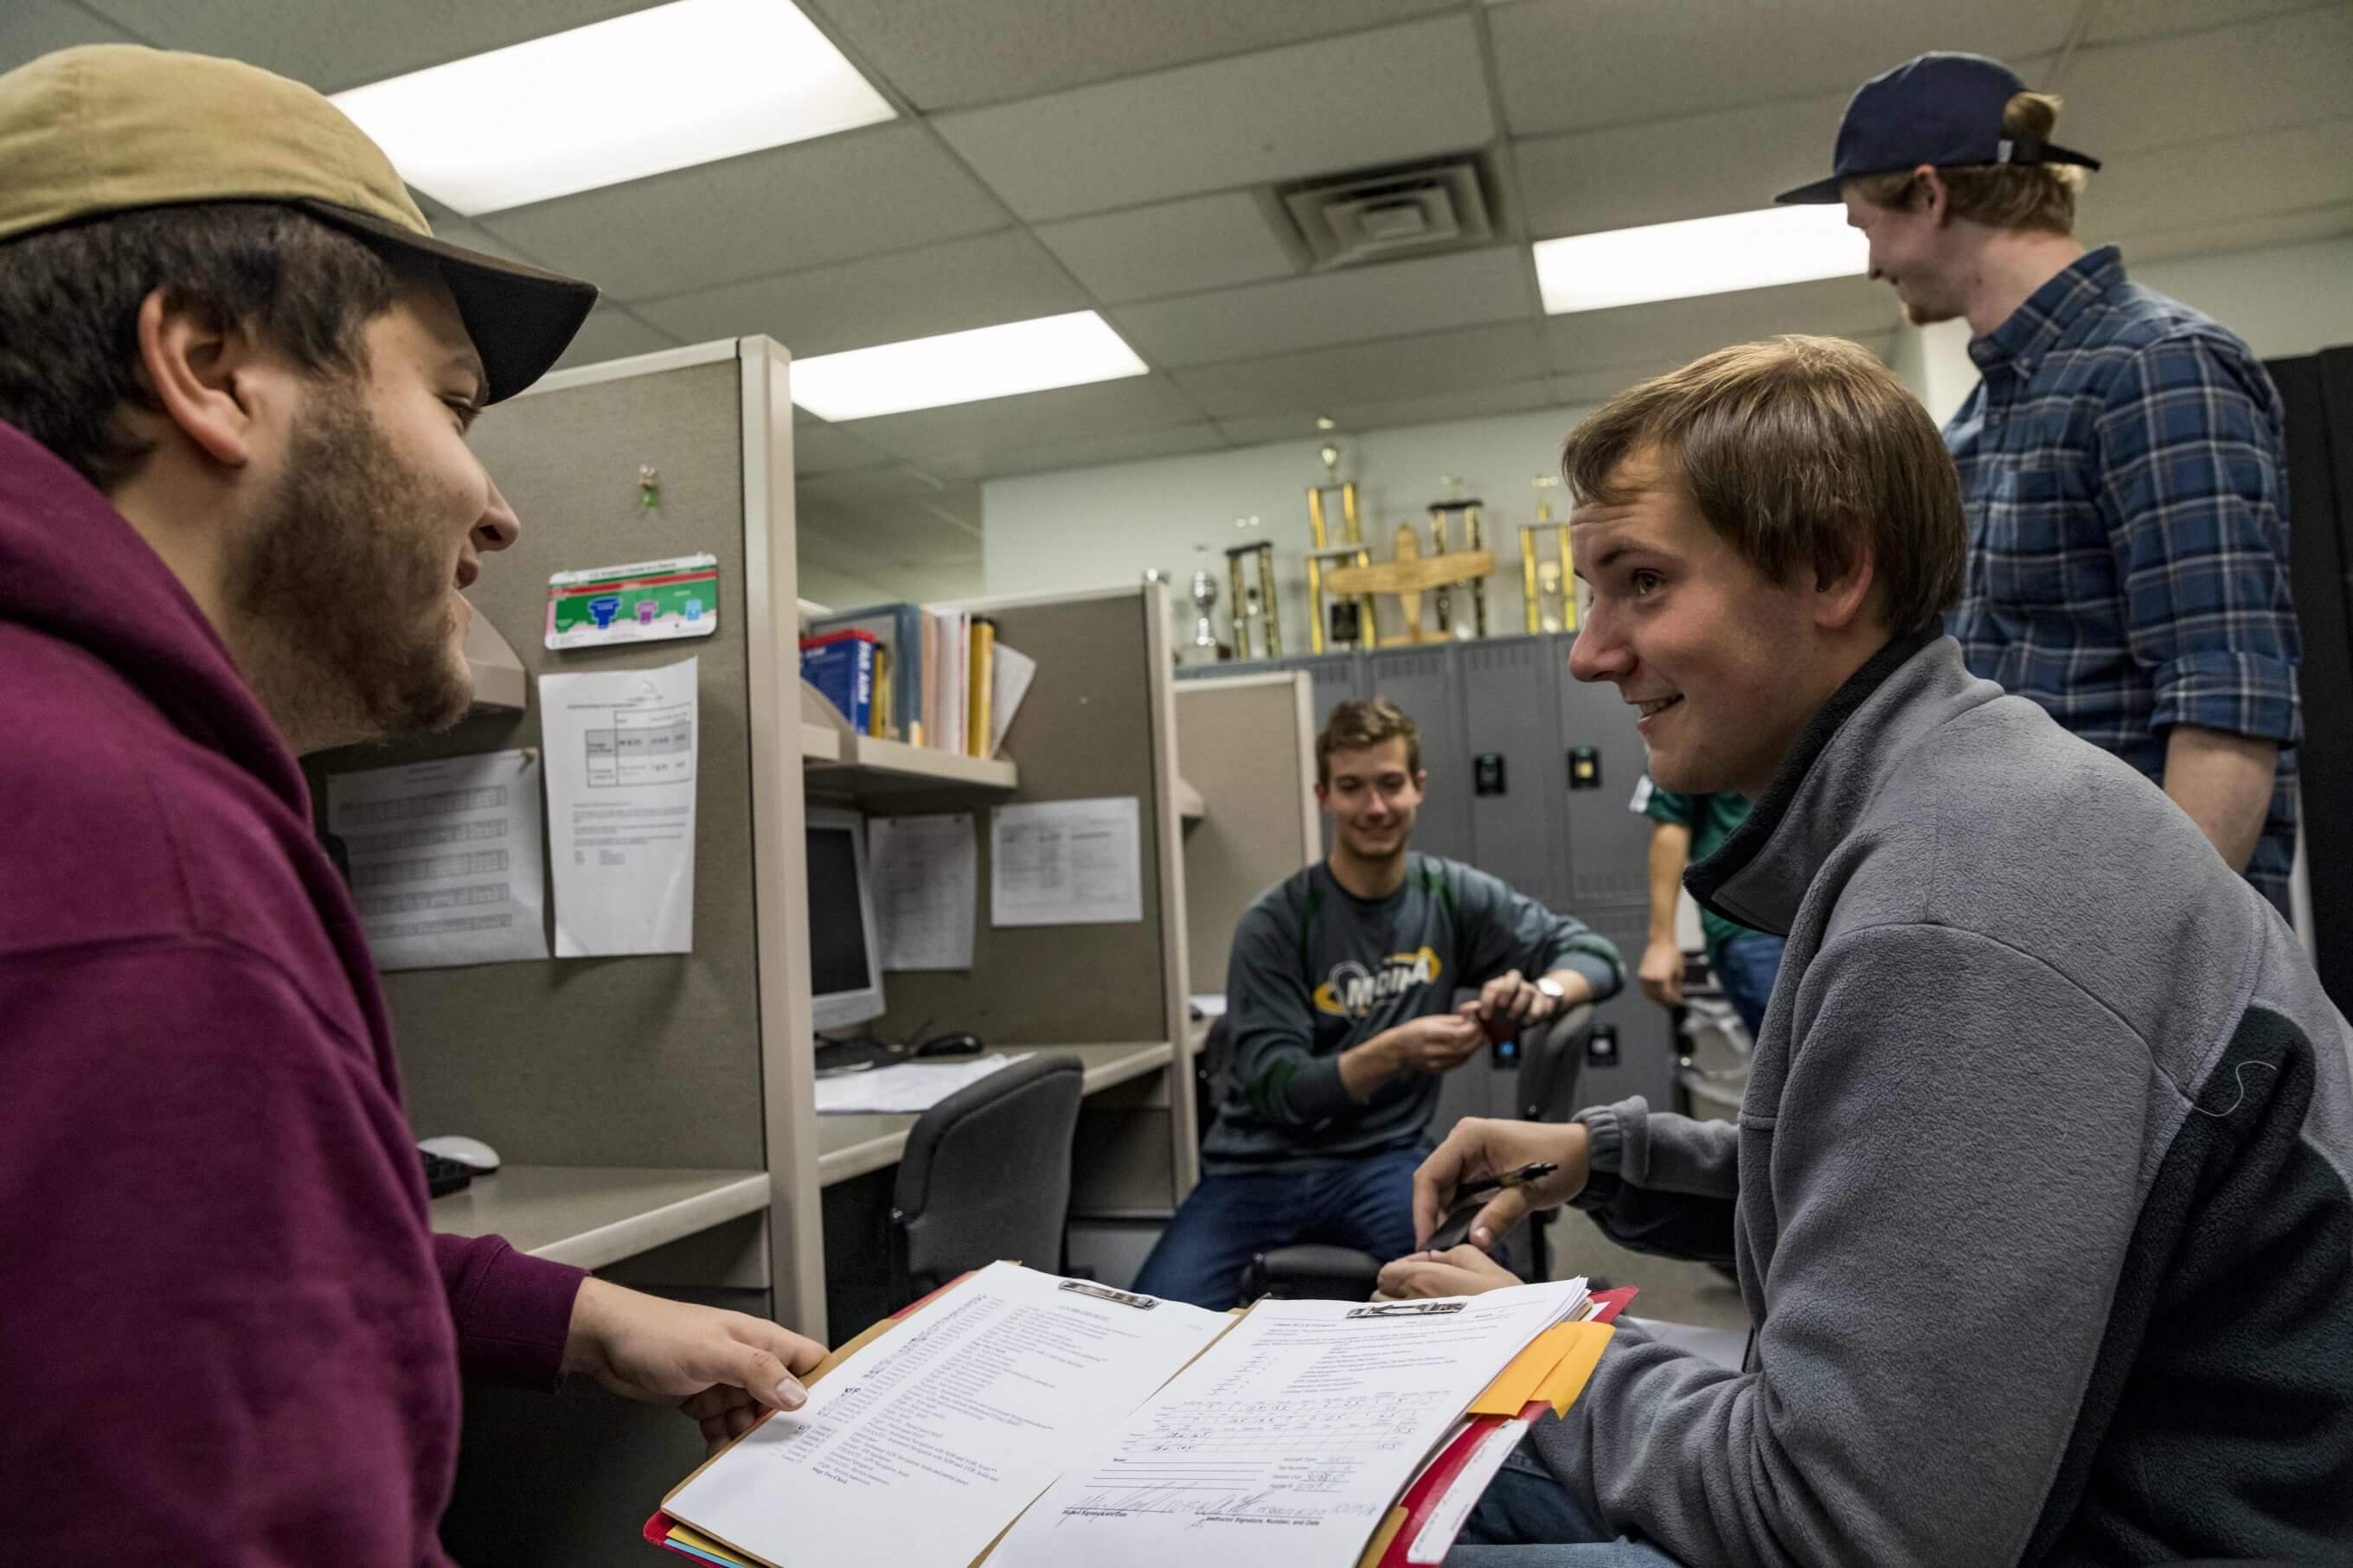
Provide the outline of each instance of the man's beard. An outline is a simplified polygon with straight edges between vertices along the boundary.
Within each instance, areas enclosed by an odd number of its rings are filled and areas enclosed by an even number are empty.
[[[453,501],[429,474],[401,458],[353,388],[328,383],[292,429],[286,472],[265,513],[240,542],[229,564],[229,590],[255,668],[246,671],[283,727],[318,746],[446,728],[463,716],[470,700],[470,675],[452,648],[455,628],[448,605],[453,563],[446,526],[429,521]]]

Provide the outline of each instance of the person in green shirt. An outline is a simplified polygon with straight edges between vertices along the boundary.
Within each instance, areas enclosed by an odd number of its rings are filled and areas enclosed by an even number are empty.
[[[1645,776],[1631,805],[1654,822],[1649,857],[1650,914],[1649,942],[1638,973],[1644,994],[1670,1009],[1682,1004],[1683,954],[1674,931],[1683,870],[1690,862],[1710,857],[1748,814],[1750,802],[1735,793],[1681,794],[1659,789]],[[1782,956],[1784,938],[1744,928],[1704,906],[1700,913],[1708,963],[1752,1039],[1757,1038]]]

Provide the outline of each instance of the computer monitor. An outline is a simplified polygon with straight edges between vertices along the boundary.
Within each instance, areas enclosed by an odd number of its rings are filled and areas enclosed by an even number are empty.
[[[839,1029],[881,1016],[885,1006],[867,862],[864,817],[853,811],[811,806],[807,813],[807,858],[813,1023],[818,1029]]]

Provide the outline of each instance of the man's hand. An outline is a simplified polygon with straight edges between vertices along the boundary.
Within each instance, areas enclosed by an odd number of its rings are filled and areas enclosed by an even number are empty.
[[[1583,1189],[1589,1169],[1588,1136],[1585,1125],[1465,1118],[1418,1169],[1412,1184],[1417,1242],[1425,1242],[1437,1230],[1452,1204],[1457,1190],[1535,1163],[1551,1163],[1560,1169],[1536,1182],[1494,1193],[1473,1220],[1470,1241],[1481,1249],[1489,1248],[1533,1209],[1555,1207]]]
[[[592,1278],[584,1281],[575,1299],[563,1364],[565,1374],[586,1373],[614,1393],[649,1403],[675,1403],[699,1425],[712,1449],[746,1431],[769,1411],[797,1409],[807,1398],[799,1376],[814,1369],[826,1354],[824,1346],[761,1318],[645,1295]]]
[[[1391,1262],[1382,1268],[1373,1300],[1377,1301],[1467,1296],[1522,1283],[1521,1279],[1476,1247],[1465,1244],[1445,1252],[1419,1252]]]
[[[1643,993],[1653,1002],[1669,1008],[1679,1005],[1683,1000],[1683,953],[1672,937],[1652,938],[1647,946],[1639,968],[1639,980]]]
[[[1482,987],[1472,1013],[1489,1039],[1500,1040],[1514,1037],[1527,1026],[1544,1021],[1556,1009],[1556,1003],[1514,968],[1489,981]]]
[[[1399,1069],[1443,1074],[1465,1063],[1484,1043],[1484,1036],[1472,1010],[1473,1005],[1467,1003],[1458,1012],[1415,1018],[1391,1031],[1394,1058]]]

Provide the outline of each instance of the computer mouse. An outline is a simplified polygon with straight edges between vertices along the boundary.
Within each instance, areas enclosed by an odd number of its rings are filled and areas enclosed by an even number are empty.
[[[493,1173],[500,1167],[501,1160],[497,1152],[484,1142],[470,1137],[449,1135],[421,1140],[418,1146],[423,1152],[458,1162],[480,1173]]]
[[[912,1055],[917,1059],[924,1058],[977,1055],[985,1049],[984,1042],[976,1036],[967,1033],[952,1033],[933,1037],[918,1045]]]

